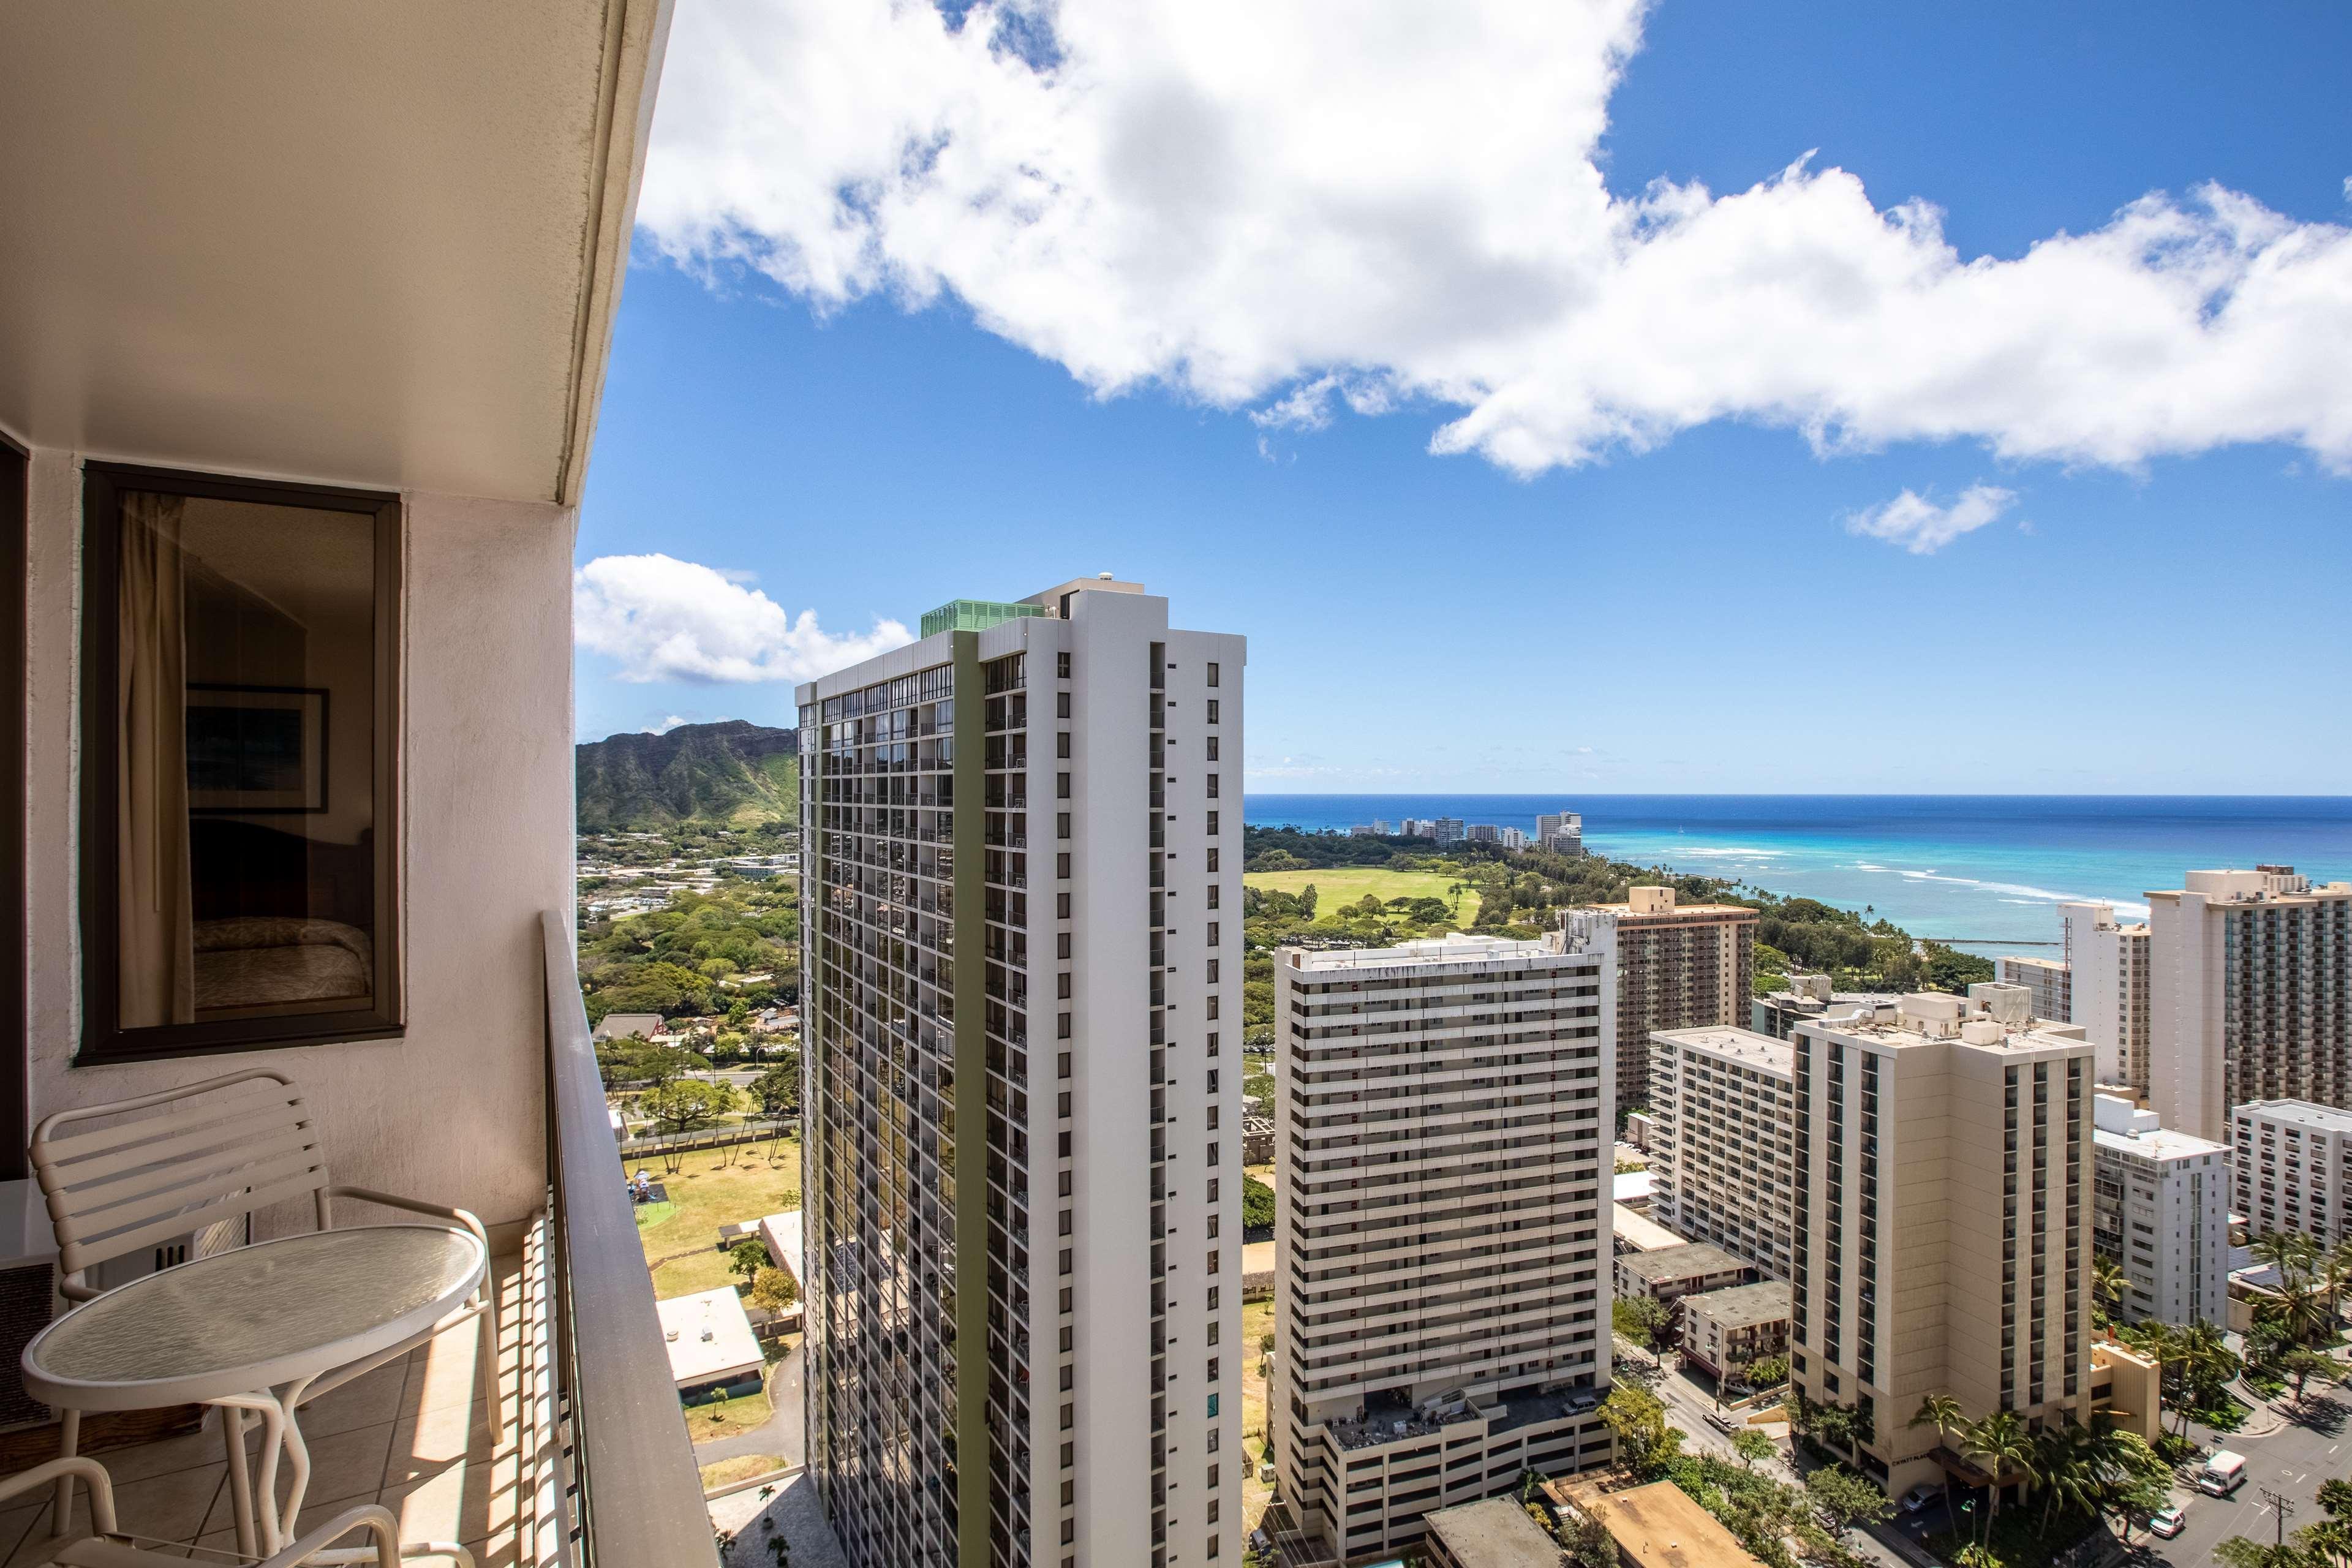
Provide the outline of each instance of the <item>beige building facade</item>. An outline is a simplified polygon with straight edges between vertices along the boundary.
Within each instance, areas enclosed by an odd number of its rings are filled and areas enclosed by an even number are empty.
[[[1282,1334],[1269,1418],[1290,1529],[1346,1562],[1415,1546],[1434,1510],[1508,1492],[1528,1468],[1551,1476],[1608,1464],[1613,1441],[1596,1412],[1611,1381],[1609,1226],[1613,1083],[1611,1039],[1601,1029],[1603,966],[1593,955],[1564,952],[1559,942],[1454,937],[1381,950],[1278,952],[1274,970],[1280,1058],[1276,1315]]]
[[[1854,1458],[1891,1494],[1938,1476],[1936,1433],[1906,1425],[1927,1394],[1951,1394],[1973,1418],[2005,1408],[2030,1421],[2089,1415],[2090,1194],[2093,1155],[2093,1058],[2087,1041],[1977,1014],[1959,996],[1917,993],[1863,1018],[1799,1025],[1794,1043],[1798,1185],[1792,1303],[1792,1373],[1809,1398],[1855,1407],[1866,1433]]]
[[[2253,869],[2190,871],[2181,889],[2149,892],[2149,1097],[2164,1126],[2212,1141],[2227,1140],[2232,1108],[2256,1100],[2294,1100],[2352,1109],[2352,881],[2315,886],[2287,865],[2263,865]]]
[[[1787,1042],[1744,1029],[1719,1026],[1654,1032],[1651,1038],[1654,1186],[1651,1211],[1659,1222],[1689,1239],[1718,1245],[1774,1279],[1789,1279],[1793,1183],[1793,1049]]]
[[[1654,1031],[1706,1026],[1738,1026],[1749,1020],[1758,911],[1740,905],[1681,905],[1672,887],[1634,886],[1625,904],[1591,906],[1569,911],[1563,928],[1570,948],[1603,956],[1615,976],[1612,999],[1616,1067],[1616,1104],[1626,1110],[1650,1105],[1650,1037]]]

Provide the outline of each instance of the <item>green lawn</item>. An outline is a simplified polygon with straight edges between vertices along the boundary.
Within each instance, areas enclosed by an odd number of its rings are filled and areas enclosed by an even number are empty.
[[[1245,1302],[1243,1310],[1244,1373],[1243,1377],[1244,1476],[1243,1536],[1255,1530],[1271,1500],[1273,1488],[1258,1479],[1258,1464],[1264,1450],[1267,1416],[1267,1389],[1261,1374],[1261,1337],[1275,1332],[1273,1301]]]
[[[685,1419],[691,1439],[698,1444],[753,1431],[766,1425],[774,1415],[770,1396],[763,1391],[709,1404],[685,1406]]]
[[[1382,899],[1433,897],[1454,905],[1456,920],[1465,930],[1474,922],[1481,902],[1477,892],[1465,890],[1457,901],[1449,890],[1455,879],[1445,873],[1426,871],[1395,871],[1374,868],[1246,872],[1244,882],[1259,888],[1297,893],[1311,882],[1317,889],[1318,916],[1372,893]]]
[[[626,1170],[646,1169],[666,1184],[668,1200],[667,1215],[639,1210],[639,1235],[647,1262],[679,1253],[688,1254],[652,1269],[656,1296],[663,1299],[710,1289],[736,1281],[726,1255],[715,1246],[719,1226],[800,1207],[801,1163],[798,1143],[787,1139],[772,1163],[764,1142],[741,1147],[731,1165],[720,1167],[721,1151],[699,1151],[686,1155],[679,1174],[667,1175],[660,1157],[645,1157],[627,1162]]]

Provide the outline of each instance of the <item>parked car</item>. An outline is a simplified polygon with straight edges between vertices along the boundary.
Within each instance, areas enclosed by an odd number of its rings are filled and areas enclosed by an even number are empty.
[[[1899,1500],[1899,1507],[1905,1514],[1917,1513],[1941,1495],[1942,1489],[1938,1484],[1931,1482],[1920,1482],[1906,1491]]]
[[[1737,1417],[1719,1411],[1708,1411],[1706,1416],[1707,1423],[1720,1432],[1727,1435],[1738,1429],[1742,1424]]]
[[[2148,1528],[2153,1534],[2168,1540],[2179,1536],[2185,1527],[2185,1510],[2179,1506],[2170,1506],[2158,1510],[2150,1517]]]

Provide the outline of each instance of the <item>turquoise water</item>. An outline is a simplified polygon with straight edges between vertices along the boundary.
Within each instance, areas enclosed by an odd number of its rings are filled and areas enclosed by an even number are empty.
[[[2286,862],[2316,880],[2352,877],[2352,797],[1345,795],[1251,795],[1244,810],[1251,825],[1343,828],[1377,818],[1444,816],[1532,829],[1538,812],[1581,811],[1587,846],[1612,858],[1726,879],[1780,894],[1805,896],[1889,919],[1911,932],[1981,952],[2030,951],[2058,942],[2057,903],[2084,897],[2112,901],[2125,919],[2145,917],[2147,890],[2178,887],[2189,868]]]

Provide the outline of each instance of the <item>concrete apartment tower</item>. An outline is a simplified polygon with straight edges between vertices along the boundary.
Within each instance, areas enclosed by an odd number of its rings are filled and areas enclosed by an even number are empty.
[[[1613,1041],[1601,1026],[1602,963],[1559,943],[1455,936],[1381,950],[1279,952],[1274,968],[1278,1031],[1277,1354],[1268,1405],[1284,1500],[1273,1525],[1305,1560],[1360,1561],[1419,1545],[1428,1512],[1515,1489],[1527,1468],[1554,1476],[1608,1464],[1613,1441],[1596,1411],[1611,1379],[1610,1277]]]
[[[2217,1142],[2229,1138],[2231,1109],[2252,1101],[2289,1099],[2352,1109],[2352,883],[2340,881],[2316,887],[2284,865],[2252,869],[2190,871],[2181,889],[2149,892],[2149,1098],[2164,1126]]]
[[[1744,1029],[1713,1027],[1654,1032],[1652,1037],[1653,1175],[1652,1215],[1680,1236],[1722,1247],[1776,1280],[1790,1279],[1793,1188],[1793,1049],[1786,1041]]]
[[[2093,1236],[2095,1251],[2118,1259],[2130,1281],[2117,1314],[2132,1323],[2151,1318],[2178,1325],[2202,1321],[2222,1329],[2228,1326],[2230,1162],[2228,1146],[2161,1128],[2157,1115],[2118,1096],[2095,1095],[2095,1181]]]
[[[1622,1110],[1649,1106],[1650,1042],[1653,1032],[1706,1026],[1743,1026],[1749,1022],[1758,911],[1736,905],[1679,905],[1673,887],[1631,887],[1626,904],[1591,906],[1569,911],[1564,921],[1570,947],[1603,955],[1615,973],[1616,1103]]]
[[[2352,1235],[2352,1112],[2302,1100],[2257,1101],[2234,1108],[2232,1115],[2233,1204],[2252,1237],[2279,1232],[2301,1232],[2330,1247]]]
[[[2030,1421],[2065,1411],[2088,1422],[2091,1241],[2088,1203],[2093,1159],[2093,1051],[2086,1040],[1977,1012],[1958,996],[1920,993],[1847,1019],[1800,1022],[1794,1033],[1796,1193],[1791,1368],[1806,1395],[1857,1408],[1869,1436],[1856,1446],[1856,1461],[1892,1495],[1939,1476],[1936,1431],[1906,1425],[1927,1394],[1951,1394],[1973,1419],[2006,1408]]]
[[[2031,994],[2032,1016],[2063,1022],[2073,1020],[2072,970],[2066,959],[2040,956],[2005,955],[1995,959],[1997,982],[2019,986]]]
[[[1168,601],[1108,578],[1077,580],[1014,605],[959,601],[924,617],[922,640],[802,687],[808,1460],[836,1531],[856,1568],[1187,1568],[1240,1558],[1241,855],[1244,639],[1170,628]]]
[[[2095,1047],[2101,1082],[2128,1088],[2144,1100],[2150,1092],[2149,1060],[2150,1037],[2149,924],[2120,922],[2111,903],[2071,902],[2059,905],[2070,984],[2072,1021],[2084,1027]]]

